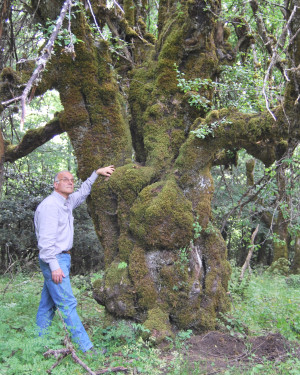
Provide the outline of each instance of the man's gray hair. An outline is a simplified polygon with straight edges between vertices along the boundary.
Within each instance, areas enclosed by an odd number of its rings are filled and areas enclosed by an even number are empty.
[[[54,182],[59,182],[58,175],[61,173],[66,172],[71,173],[71,172],[67,170],[65,170],[58,172],[54,177]]]

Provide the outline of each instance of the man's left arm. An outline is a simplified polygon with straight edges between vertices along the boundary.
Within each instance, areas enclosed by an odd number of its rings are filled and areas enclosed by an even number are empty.
[[[70,199],[72,207],[73,208],[75,208],[79,206],[87,197],[90,194],[93,183],[95,182],[99,175],[105,176],[106,178],[105,180],[109,179],[109,178],[114,171],[115,169],[113,165],[111,165],[106,167],[100,168],[93,172],[91,176],[81,184],[81,187],[77,191],[70,195]]]

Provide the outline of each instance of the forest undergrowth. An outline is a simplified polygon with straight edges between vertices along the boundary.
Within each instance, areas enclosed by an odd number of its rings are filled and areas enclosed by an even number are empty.
[[[104,308],[92,298],[92,282],[102,275],[98,273],[84,276],[77,275],[72,277],[73,289],[78,301],[78,311],[87,330],[96,348],[107,348],[107,353],[96,358],[85,357],[76,349],[77,355],[97,374],[179,374],[184,375],[217,374],[234,375],[271,374],[300,374],[300,351],[299,347],[300,329],[300,275],[283,276],[256,271],[240,283],[238,279],[239,269],[234,267],[230,285],[231,311],[220,317],[216,331],[195,335],[189,330],[177,332],[176,339],[167,339],[163,345],[157,346],[151,339],[146,341],[141,338],[145,330],[141,324],[121,322],[113,322],[109,325],[105,324]],[[45,374],[57,360],[53,357],[45,358],[43,354],[49,349],[64,349],[65,330],[57,313],[47,337],[39,338],[36,333],[35,318],[43,282],[40,272],[17,272],[13,274],[8,274],[0,276],[0,375]],[[52,370],[51,374],[78,375],[89,373],[73,361],[70,355],[63,359],[59,365]]]

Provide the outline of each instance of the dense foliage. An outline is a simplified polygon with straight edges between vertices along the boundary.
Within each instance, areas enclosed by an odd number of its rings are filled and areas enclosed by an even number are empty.
[[[213,204],[215,220],[223,235],[226,240],[230,259],[235,261],[241,266],[245,260],[249,249],[251,235],[257,224],[261,224],[255,241],[255,251],[252,261],[253,265],[261,264],[269,266],[274,258],[273,247],[273,241],[279,241],[274,225],[280,208],[284,209],[285,214],[284,219],[288,223],[289,243],[289,262],[293,264],[295,253],[295,241],[298,237],[300,228],[299,213],[299,150],[297,149],[290,159],[285,159],[280,162],[287,165],[285,178],[288,201],[279,196],[276,174],[276,164],[267,169],[260,161],[254,159],[243,150],[239,152],[237,165],[229,168],[222,167],[216,167],[213,172],[216,188]],[[249,186],[246,166],[247,162],[254,162],[253,180]]]

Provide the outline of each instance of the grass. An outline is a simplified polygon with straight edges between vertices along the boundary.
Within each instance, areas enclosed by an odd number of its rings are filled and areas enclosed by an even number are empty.
[[[43,282],[41,273],[24,274],[20,273],[14,276],[0,276],[0,375],[30,374],[32,375],[45,374],[55,361],[53,358],[45,359],[42,354],[49,348],[55,349],[62,348],[65,334],[62,323],[57,315],[46,338],[39,338],[36,331],[35,318]],[[171,363],[166,355],[150,343],[144,342],[139,335],[143,328],[140,324],[114,323],[103,328],[104,310],[92,297],[90,286],[91,277],[75,276],[73,280],[73,290],[78,300],[78,311],[95,346],[101,348],[105,346],[108,350],[107,354],[96,359],[84,359],[93,370],[109,367],[122,366],[129,368],[129,374],[161,374],[164,368],[164,374],[196,375],[207,374],[200,362],[196,369],[183,357],[182,352],[186,347],[185,343],[191,335],[191,331],[181,332],[173,343]],[[234,269],[231,285],[231,294],[233,302],[232,311],[224,316],[222,321],[233,334],[242,334],[246,326],[252,335],[262,335],[268,332],[279,333],[293,342],[300,339],[300,276],[283,277],[279,275],[253,274],[249,280],[238,286],[236,281]],[[241,372],[246,375],[263,374],[295,375],[300,373],[300,361],[292,354],[285,361],[276,363],[267,361],[263,364],[254,364]],[[58,367],[53,370],[52,374],[76,375],[87,374],[85,370],[73,362],[71,358],[66,357]],[[239,375],[241,370],[233,366],[229,366],[219,372],[225,375]]]
[[[279,333],[289,340],[296,340],[300,339],[300,275],[291,275],[287,277],[266,272],[260,274],[254,273],[248,281],[247,278],[239,288],[235,276],[239,269],[234,269],[231,280],[230,288],[232,291],[232,309],[231,314],[236,324],[237,331],[246,325],[252,335],[259,335],[268,332]]]
[[[38,337],[35,325],[35,318],[43,282],[42,276],[38,273],[29,275],[19,274],[15,276],[13,280],[8,277],[0,276],[0,375],[29,374],[33,375],[44,374],[52,365],[56,361],[52,358],[46,359],[42,355],[48,348],[55,349],[64,348],[63,341],[65,334],[63,326],[57,313],[46,339]],[[107,354],[96,359],[83,357],[78,349],[77,354],[87,363],[89,367],[95,370],[103,368],[121,366],[135,368],[141,373],[158,375],[160,366],[164,363],[159,357],[159,351],[137,337],[137,332],[143,328],[137,324],[129,326],[124,322],[103,328],[104,309],[92,298],[92,293],[85,278],[76,275],[74,279],[73,291],[78,300],[78,311],[95,346],[101,348],[105,347],[109,350]],[[85,370],[73,362],[71,358],[66,357],[60,365],[52,371],[52,375],[61,374],[68,375],[86,374]]]

